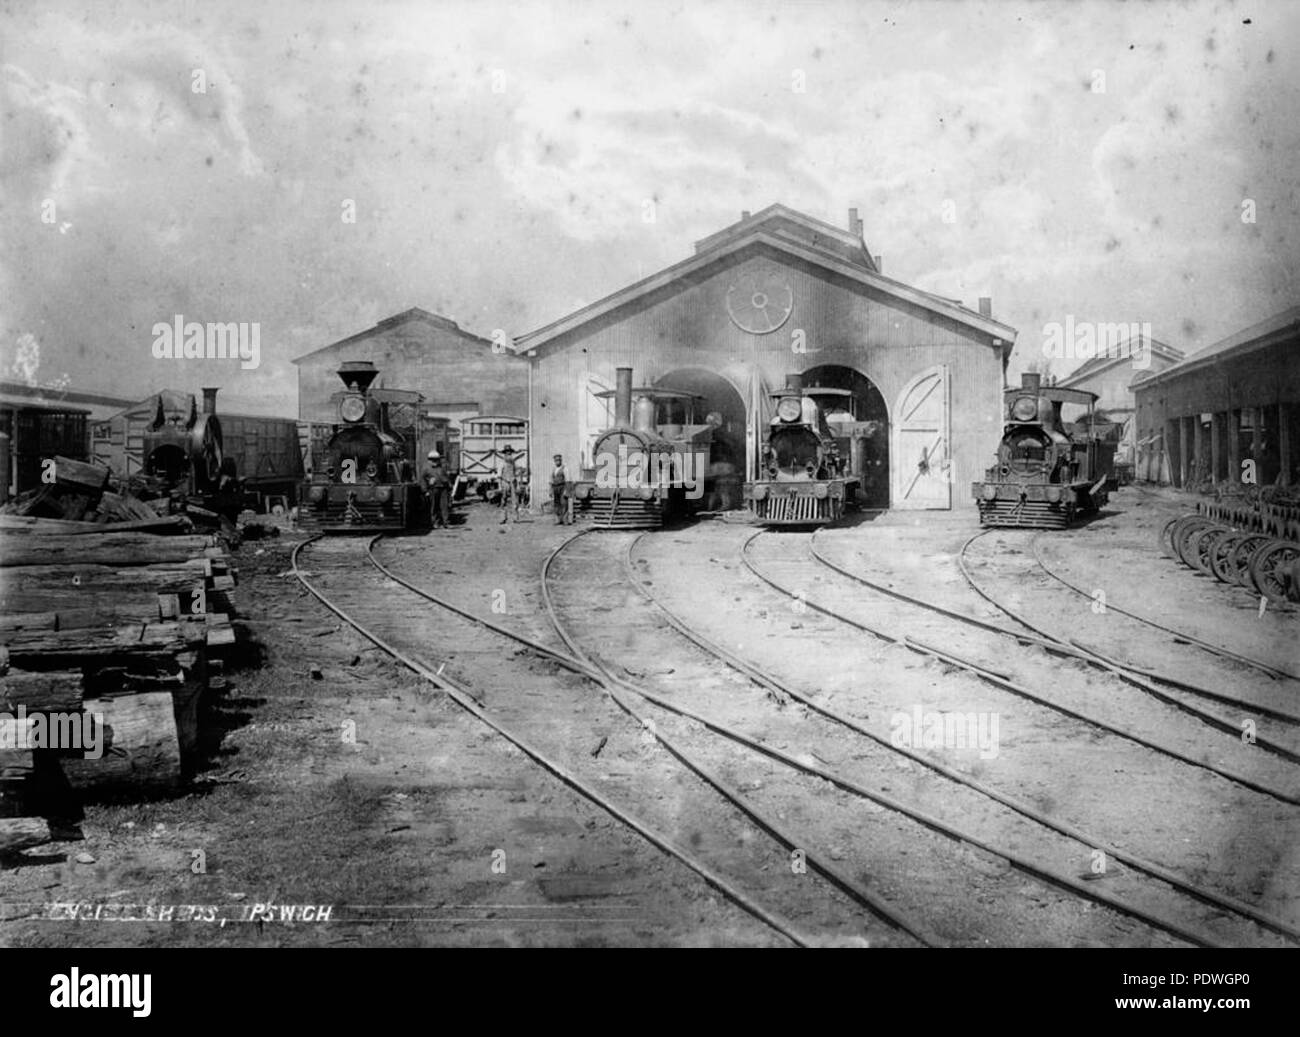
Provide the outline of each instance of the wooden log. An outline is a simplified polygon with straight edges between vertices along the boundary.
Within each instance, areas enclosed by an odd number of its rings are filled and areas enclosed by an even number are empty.
[[[77,608],[40,612],[18,612],[0,615],[0,634],[22,630],[66,630],[158,621],[165,618],[159,599],[156,595],[152,601],[146,600],[118,604],[97,608]]]
[[[74,521],[28,516],[0,515],[0,531],[7,533],[33,533],[39,535],[77,535],[100,534],[108,532],[144,532],[160,535],[175,535],[191,533],[193,526],[182,516],[158,517],[151,514],[149,518],[118,522],[103,522]]]
[[[51,834],[47,822],[39,818],[2,818],[0,822],[0,854],[12,854],[27,848],[40,845],[51,840]]]
[[[186,561],[195,556],[209,556],[208,552],[220,552],[209,536],[182,536],[158,537],[143,533],[108,533],[91,536],[40,536],[0,534],[0,567],[60,565],[65,564],[131,566],[153,565],[158,563]]]
[[[33,769],[33,750],[29,748],[2,748],[0,752],[0,782],[22,781],[29,777]]]
[[[53,470],[55,485],[62,487],[68,487],[76,491],[98,495],[105,489],[112,472],[107,466],[83,462],[60,456],[55,456]]]
[[[0,679],[0,710],[13,714],[21,704],[29,712],[71,712],[81,709],[83,697],[83,676],[79,670],[31,672],[12,669]]]
[[[86,699],[84,710],[102,720],[102,757],[88,760],[83,755],[61,756],[56,762],[70,785],[93,798],[98,794],[119,793],[125,791],[154,792],[174,789],[179,785],[181,776],[180,748],[172,695],[164,692],[148,692],[102,699]]]
[[[205,644],[205,625],[169,621],[146,624],[130,624],[101,628],[74,629],[63,631],[19,631],[2,634],[13,666],[42,671],[104,665],[112,661],[154,659]]]

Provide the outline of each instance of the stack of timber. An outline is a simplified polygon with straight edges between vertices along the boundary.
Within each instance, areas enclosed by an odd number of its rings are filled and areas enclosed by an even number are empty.
[[[35,815],[49,788],[70,789],[80,799],[160,794],[177,789],[197,748],[200,695],[209,685],[220,686],[223,649],[236,641],[230,620],[236,573],[214,535],[189,535],[173,528],[127,528],[135,523],[97,524],[74,520],[0,515],[0,857],[51,838],[45,819]]]
[[[0,507],[0,528],[14,528],[12,523],[19,518],[72,522],[98,531],[109,525],[116,530],[134,530],[162,534],[186,534],[197,528],[218,531],[231,540],[236,537],[236,525],[230,518],[211,509],[206,498],[186,494],[182,487],[169,485],[161,479],[137,475],[126,481],[118,480],[108,467],[55,456],[42,465],[42,485],[21,495]]]

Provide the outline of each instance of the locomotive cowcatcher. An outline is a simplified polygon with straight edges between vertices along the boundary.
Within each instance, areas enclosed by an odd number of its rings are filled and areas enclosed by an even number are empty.
[[[800,373],[787,374],[785,388],[771,394],[776,412],[768,427],[760,457],[760,476],[744,485],[744,497],[752,514],[766,526],[820,526],[841,518],[847,503],[855,503],[860,480],[850,470],[850,458],[842,454],[826,420],[826,408],[831,400],[852,398],[850,390],[822,387],[803,387]]]
[[[687,392],[651,387],[633,388],[631,367],[616,368],[616,390],[598,394],[598,398],[615,398],[614,425],[596,438],[592,450],[593,467],[573,484],[574,503],[590,514],[596,526],[625,529],[662,527],[666,516],[697,510],[703,503],[705,478],[710,464],[714,425],[697,422],[696,408],[703,398]]]
[[[418,479],[416,434],[399,434],[390,424],[388,399],[384,389],[370,388],[379,371],[368,361],[344,362],[337,373],[347,389],[336,397],[339,421],[325,446],[325,456],[300,494],[299,526],[325,532],[375,532],[428,528],[430,518],[428,498]]]
[[[1094,435],[1072,436],[1062,421],[1061,408],[1066,403],[1087,406],[1089,429],[1097,396],[1091,392],[1042,385],[1039,373],[1023,373],[1021,386],[1004,390],[1005,424],[995,465],[986,471],[985,481],[972,484],[982,526],[1005,526],[1056,529],[1064,528],[1077,516],[1095,511],[1108,500],[1115,446]]]

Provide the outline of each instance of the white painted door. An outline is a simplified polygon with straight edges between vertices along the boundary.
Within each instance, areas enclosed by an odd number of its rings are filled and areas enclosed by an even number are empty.
[[[951,509],[951,464],[949,430],[949,381],[947,365],[937,365],[919,374],[906,385],[898,397],[894,413],[890,463],[893,473],[891,507],[899,509]]]

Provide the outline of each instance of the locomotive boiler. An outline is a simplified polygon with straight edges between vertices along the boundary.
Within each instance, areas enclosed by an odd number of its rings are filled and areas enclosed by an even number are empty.
[[[226,452],[221,422],[216,413],[216,388],[203,388],[203,403],[201,412],[194,395],[164,389],[148,401],[153,413],[152,418],[140,429],[140,451],[145,475],[162,483],[169,493],[182,495],[195,504],[235,521],[244,504],[243,484],[238,477],[236,460]]]
[[[384,390],[371,387],[379,371],[368,361],[343,363],[337,373],[346,389],[336,397],[339,420],[325,445],[324,454],[300,494],[299,525],[306,529],[327,532],[375,532],[424,528],[430,523],[427,497],[418,479],[415,434],[404,435],[392,429]]]
[[[859,480],[850,470],[850,459],[842,454],[824,416],[830,400],[851,398],[850,390],[819,387],[803,387],[801,374],[787,374],[785,388],[771,394],[775,404],[775,414],[766,431],[760,458],[760,476],[744,486],[744,496],[751,513],[766,526],[811,526],[827,524],[841,517],[847,504],[855,501]]]
[[[682,391],[649,387],[633,388],[631,367],[616,368],[616,390],[598,396],[615,400],[614,426],[600,434],[593,444],[592,465],[573,486],[574,501],[602,528],[661,528],[667,516],[690,512],[702,506],[705,478],[710,464],[714,425],[698,421],[697,409],[704,397]]]
[[[995,465],[987,470],[984,481],[972,484],[982,526],[1014,526],[1047,529],[1063,529],[1076,517],[1096,510],[1107,501],[1115,446],[1094,435],[1072,435],[1062,420],[1061,407],[1067,403],[1088,406],[1089,428],[1097,395],[1086,391],[1043,386],[1038,373],[1024,373],[1020,387],[1004,390],[1005,423]]]

